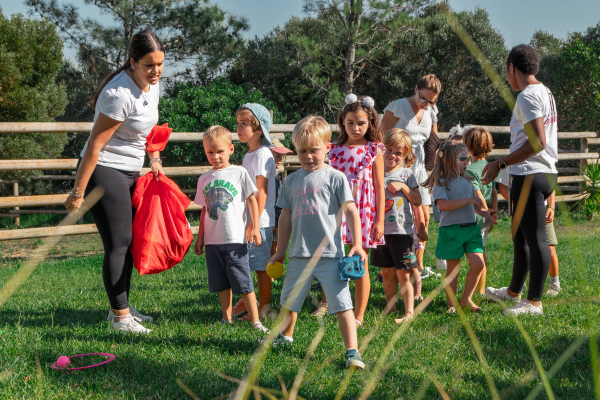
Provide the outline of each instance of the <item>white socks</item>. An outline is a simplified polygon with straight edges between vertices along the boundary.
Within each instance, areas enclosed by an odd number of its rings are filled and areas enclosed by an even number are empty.
[[[554,277],[550,276],[550,283],[560,287],[559,277],[558,275]]]

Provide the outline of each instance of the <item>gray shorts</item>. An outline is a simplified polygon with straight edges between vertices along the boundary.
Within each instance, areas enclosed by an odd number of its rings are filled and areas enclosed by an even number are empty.
[[[220,245],[210,244],[205,246],[205,255],[208,274],[209,292],[216,293],[226,290],[231,289],[234,294],[242,294],[249,293],[254,291],[253,282],[250,273],[248,261],[248,252],[246,244],[222,244]]]
[[[271,257],[271,252],[270,254],[273,238],[273,227],[269,227],[267,228],[260,228],[261,238],[262,239],[261,243],[258,247],[254,247],[254,243],[247,243],[248,249],[250,271],[265,271],[268,263]]]
[[[338,271],[338,258],[321,258],[311,272],[306,268],[311,258],[294,258],[289,259],[282,290],[280,302],[282,306],[294,312],[299,313],[306,297],[309,291],[314,278],[318,279],[326,296],[328,304],[329,314],[332,315],[339,312],[353,309],[352,301],[347,280],[341,280]]]
[[[431,206],[432,202],[431,193],[430,195],[429,189],[419,185],[419,192],[421,196],[421,201],[422,199],[421,205],[426,206]]]

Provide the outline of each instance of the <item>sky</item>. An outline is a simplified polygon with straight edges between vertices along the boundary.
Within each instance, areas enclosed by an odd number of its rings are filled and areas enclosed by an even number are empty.
[[[536,29],[544,30],[558,37],[564,37],[570,32],[582,31],[600,22],[600,0],[450,0],[450,5],[455,11],[472,10],[479,6],[487,9],[492,25],[504,36],[507,47],[529,42]],[[251,29],[246,34],[247,38],[261,37],[277,26],[283,25],[293,16],[303,16],[301,0],[212,0],[228,12],[248,18]],[[60,4],[67,3],[78,5],[83,16],[96,17],[102,22],[110,24],[110,18],[104,15],[98,15],[96,7],[85,5],[84,0],[75,0],[71,1],[59,0]],[[0,5],[5,16],[17,13],[27,14],[28,9],[24,4],[24,0],[0,0]],[[74,58],[75,50],[65,48],[65,55],[70,58]]]

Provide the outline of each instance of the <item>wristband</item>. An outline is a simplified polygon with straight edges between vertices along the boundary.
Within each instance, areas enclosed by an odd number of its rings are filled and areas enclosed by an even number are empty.
[[[154,162],[157,162],[162,165],[162,160],[159,158],[153,158],[155,159],[150,159],[149,165],[151,166]]]
[[[69,193],[72,195],[77,198],[81,198],[84,197],[84,191],[79,191],[74,189]]]

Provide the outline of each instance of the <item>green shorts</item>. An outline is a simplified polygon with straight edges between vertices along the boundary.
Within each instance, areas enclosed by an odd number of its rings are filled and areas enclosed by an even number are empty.
[[[462,258],[465,253],[484,253],[481,231],[477,222],[470,224],[456,224],[439,228],[438,240],[436,250],[436,258],[446,260],[453,260]]]
[[[556,235],[554,228],[553,222],[545,224],[545,228],[547,239],[547,244],[550,246],[557,246],[558,244],[557,238]]]

